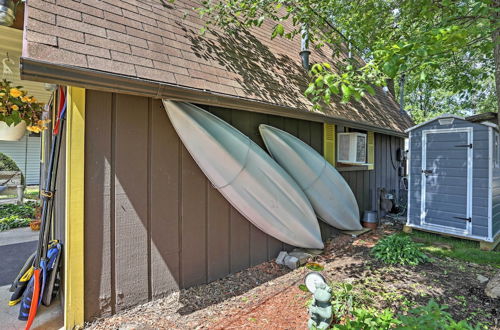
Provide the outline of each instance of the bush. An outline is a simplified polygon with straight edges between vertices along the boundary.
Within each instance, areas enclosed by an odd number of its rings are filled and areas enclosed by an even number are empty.
[[[20,171],[19,167],[17,165],[11,158],[4,154],[0,152],[0,171]]]
[[[20,218],[14,215],[9,217],[1,218],[0,221],[0,231],[3,231],[11,229],[29,226],[31,219],[27,218]]]
[[[0,152],[0,171],[14,171],[21,172],[21,171],[15,162],[15,161],[6,155]],[[24,177],[25,176],[21,175],[21,184],[24,184]],[[0,184],[4,183],[0,181]]]
[[[331,283],[332,291],[332,297],[331,299],[333,315],[338,320],[349,314],[351,314],[355,307],[360,306],[360,301],[357,295],[353,290],[353,285],[348,283]]]
[[[0,205],[0,218],[15,216],[19,218],[34,218],[35,214],[35,210],[39,203],[33,202],[28,202],[22,205],[8,204]]]
[[[411,310],[408,315],[399,315],[396,317],[388,308],[380,312],[370,308],[355,308],[352,313],[352,319],[346,319],[344,324],[333,325],[333,329],[344,330],[352,330],[398,329],[413,330],[427,329],[446,330],[469,330],[476,329],[465,321],[456,322],[446,310],[447,306],[441,306],[433,300],[430,300],[426,306],[416,308]]]
[[[379,313],[374,309],[370,308],[366,309],[362,308],[355,308],[352,313],[352,319],[346,319],[345,324],[341,325],[334,325],[332,329],[344,330],[357,329],[362,330],[389,329],[400,323],[395,317],[393,313],[390,310],[386,309]]]
[[[401,315],[397,318],[400,322],[400,329],[418,329],[455,330],[463,330],[476,329],[465,321],[456,322],[447,311],[446,313],[447,306],[441,306],[433,300],[430,300],[426,306],[416,308],[411,310],[408,315]]]
[[[421,244],[414,243],[409,236],[401,234],[395,234],[382,238],[372,249],[372,255],[383,262],[390,264],[410,265],[414,266],[429,261],[429,257],[421,251]]]

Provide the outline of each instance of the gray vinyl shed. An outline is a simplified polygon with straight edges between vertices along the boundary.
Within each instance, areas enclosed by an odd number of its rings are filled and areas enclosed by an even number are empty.
[[[473,122],[457,116],[444,115],[408,129],[409,135],[409,198],[407,226],[419,229],[493,243],[500,234],[500,161],[498,125],[491,122]]]

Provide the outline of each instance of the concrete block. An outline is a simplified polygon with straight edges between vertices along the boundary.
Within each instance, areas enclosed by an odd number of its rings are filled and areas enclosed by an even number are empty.
[[[285,251],[281,251],[276,259],[276,263],[280,265],[284,265],[284,260],[288,255],[289,254]]]
[[[293,269],[297,269],[300,265],[299,264],[299,259],[295,257],[291,256],[287,256],[284,261],[285,265],[289,268],[293,270]]]
[[[307,263],[308,261],[312,256],[311,254],[299,251],[293,252],[291,252],[287,255],[295,257],[299,260],[299,263],[301,266]]]

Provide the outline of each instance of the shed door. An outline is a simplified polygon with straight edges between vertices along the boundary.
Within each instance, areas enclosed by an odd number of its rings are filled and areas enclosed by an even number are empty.
[[[472,175],[472,128],[462,128],[458,129],[447,129],[422,131],[422,182],[421,215],[421,225],[438,229],[444,232],[467,234],[471,232]]]

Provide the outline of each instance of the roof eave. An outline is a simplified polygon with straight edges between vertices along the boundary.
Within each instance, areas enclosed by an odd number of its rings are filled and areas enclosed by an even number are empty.
[[[357,121],[353,121],[306,110],[277,105],[260,101],[243,98],[225,94],[175,85],[144,79],[106,72],[53,63],[21,57],[21,78],[50,83],[62,84],[100,90],[104,91],[130,94],[158,98],[162,98],[229,108],[282,116],[318,122],[331,123],[393,136],[404,137],[408,136],[406,132],[392,130]]]

